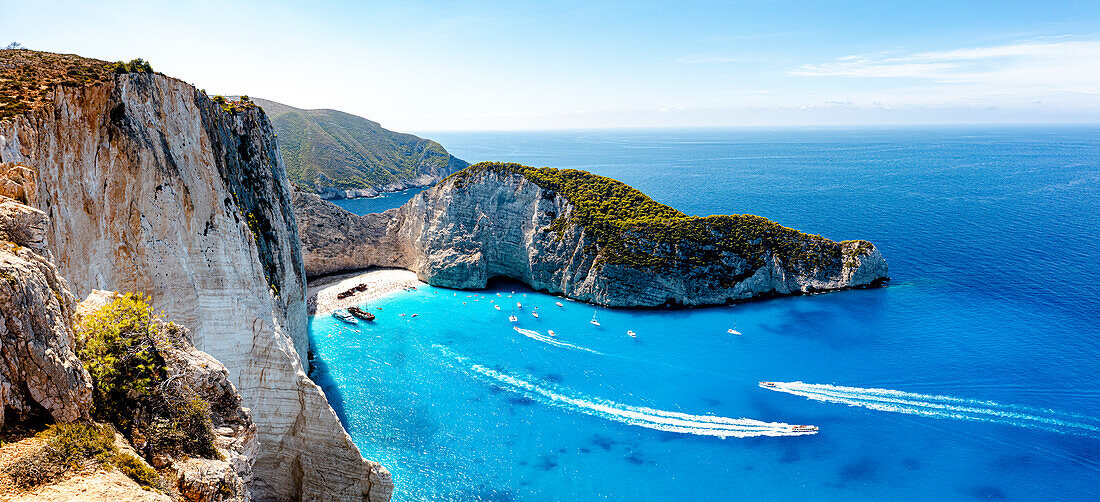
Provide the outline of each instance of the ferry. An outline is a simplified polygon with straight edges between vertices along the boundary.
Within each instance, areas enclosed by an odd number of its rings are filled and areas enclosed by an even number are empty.
[[[341,310],[337,310],[332,313],[332,316],[346,323],[351,324],[358,324],[358,320],[347,311],[342,309]]]
[[[790,430],[793,432],[818,432],[819,430],[818,426],[808,425],[793,425]]]
[[[763,382],[759,382],[759,386],[763,387],[772,388],[777,388],[778,386],[779,385],[775,382],[767,381],[761,381]]]

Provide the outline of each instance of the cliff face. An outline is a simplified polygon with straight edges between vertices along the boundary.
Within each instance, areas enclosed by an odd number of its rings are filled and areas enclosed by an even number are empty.
[[[42,242],[41,230],[45,223],[45,214],[0,194],[0,428],[4,425],[5,415],[26,419],[45,414],[54,421],[67,422],[88,416],[92,403],[91,379],[74,352],[74,337],[70,320],[75,303],[56,267],[31,247]]]
[[[57,87],[48,106],[0,123],[0,162],[23,164],[37,173],[37,207],[50,216],[45,235],[48,249],[76,296],[84,297],[94,289],[145,292],[152,297],[154,306],[192,329],[195,346],[224,363],[256,421],[259,449],[254,468],[253,494],[259,499],[388,499],[389,474],[379,465],[363,460],[319,388],[303,372],[301,361],[308,348],[302,262],[286,179],[278,160],[273,131],[262,111],[256,108],[229,114],[187,83],[156,74],[121,74],[107,82],[79,87]]]
[[[449,178],[396,210],[360,217],[329,206],[307,194],[294,194],[308,275],[369,266],[393,266],[409,268],[430,284],[459,288],[481,288],[493,277],[510,277],[524,282],[537,289],[603,305],[626,307],[671,304],[694,305],[719,304],[772,295],[795,294],[881,284],[887,276],[887,263],[869,241],[837,242],[791,230],[756,216],[688,217],[661,205],[620,183],[582,173],[573,188],[546,188],[555,185],[513,167],[502,169],[478,165]],[[659,223],[636,222],[619,226],[609,223],[600,202],[584,201],[581,208],[568,198],[605,183],[629,205],[652,206],[667,216]],[[549,169],[550,180],[560,172]]]

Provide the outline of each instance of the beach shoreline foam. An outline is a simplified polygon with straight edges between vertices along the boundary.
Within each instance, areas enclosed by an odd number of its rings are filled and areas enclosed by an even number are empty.
[[[384,268],[374,268],[310,279],[307,289],[307,307],[309,316],[326,315],[334,311],[362,304],[411,287],[418,287],[426,285],[417,279],[416,273],[404,269]],[[339,294],[360,285],[366,285],[366,290],[358,291],[345,298],[338,298]]]

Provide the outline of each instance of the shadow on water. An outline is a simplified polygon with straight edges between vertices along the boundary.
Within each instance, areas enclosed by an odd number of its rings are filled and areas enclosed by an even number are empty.
[[[327,397],[329,403],[346,429],[349,427],[344,405],[345,401],[343,394],[338,384],[333,377],[329,364],[319,357],[313,357],[310,363],[311,370],[309,376],[323,390]]]

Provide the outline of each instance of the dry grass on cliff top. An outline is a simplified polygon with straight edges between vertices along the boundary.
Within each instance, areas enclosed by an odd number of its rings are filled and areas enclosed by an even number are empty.
[[[51,90],[59,86],[81,86],[106,81],[111,78],[114,68],[113,63],[69,54],[58,54],[21,49],[1,49],[0,54],[0,119],[18,115],[41,106],[46,102]]]
[[[128,63],[120,62],[113,63],[71,54],[59,54],[19,48],[15,49],[0,49],[0,119],[21,115],[46,104],[53,90],[60,86],[69,87],[78,87],[108,81],[117,73],[143,72],[153,73],[152,67],[142,59],[134,59]]]

